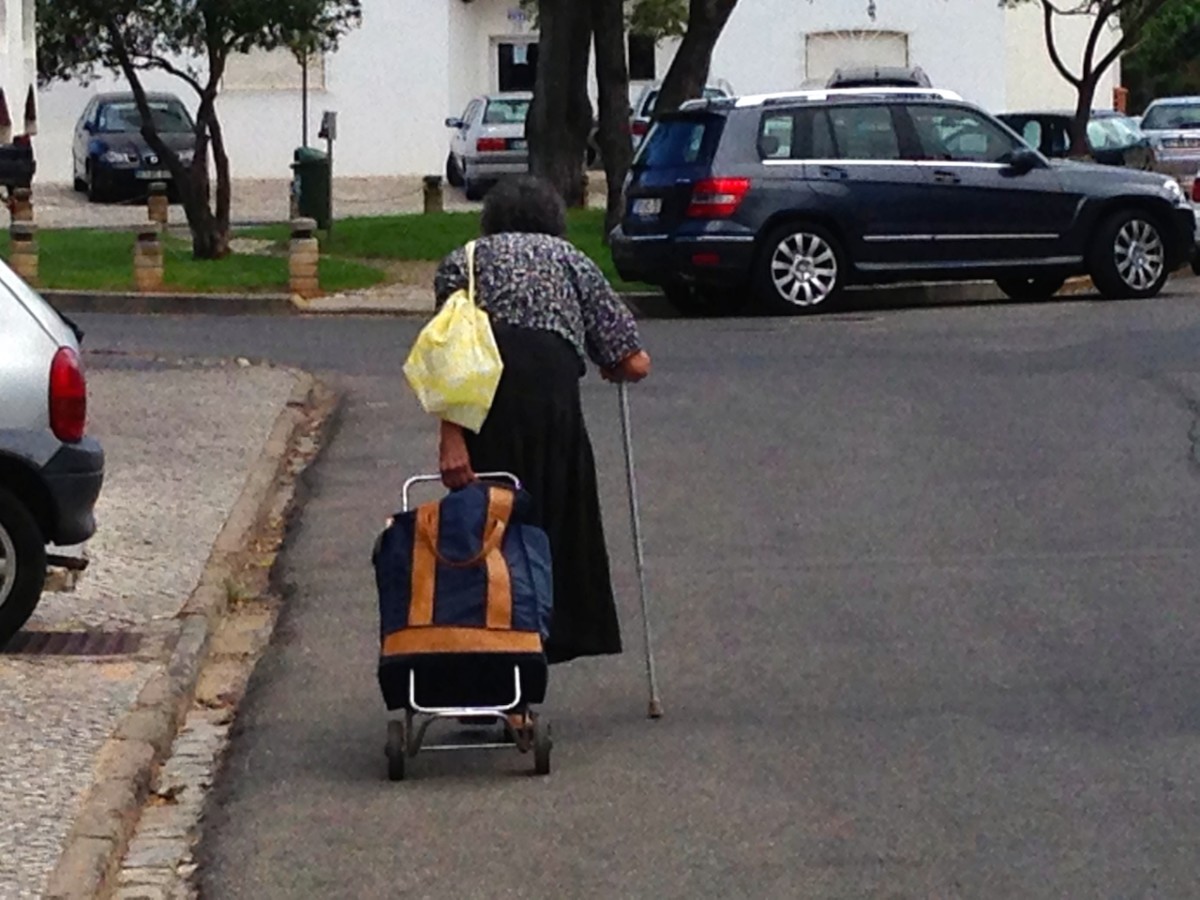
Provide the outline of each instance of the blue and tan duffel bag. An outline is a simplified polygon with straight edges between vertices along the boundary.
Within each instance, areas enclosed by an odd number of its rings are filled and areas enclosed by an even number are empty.
[[[373,558],[380,604],[381,650],[378,678],[389,711],[409,707],[409,672],[416,672],[417,703],[424,707],[500,706],[514,700],[514,666],[519,667],[523,703],[543,702],[548,672],[542,645],[549,635],[553,585],[549,542],[545,531],[528,523],[529,494],[509,486],[478,481],[441,499],[396,515],[377,541]]]

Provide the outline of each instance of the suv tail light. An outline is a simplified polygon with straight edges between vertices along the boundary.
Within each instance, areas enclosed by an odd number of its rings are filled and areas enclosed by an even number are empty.
[[[750,180],[745,178],[711,178],[702,180],[694,186],[690,203],[687,209],[687,216],[693,218],[726,218],[734,214],[750,188]]]
[[[51,428],[56,437],[63,442],[72,443],[80,441],[84,436],[86,421],[87,399],[86,380],[78,353],[73,348],[63,347],[56,352],[51,365],[49,396],[49,415]]]
[[[1200,203],[1200,173],[1198,173],[1198,177],[1194,178],[1191,185],[1191,192],[1190,192],[1192,201],[1196,203]]]
[[[649,122],[642,120],[634,120],[629,127],[629,130],[632,135],[638,137],[643,137],[648,133],[649,127]]]
[[[507,149],[506,139],[501,138],[481,138],[477,140],[476,148],[477,152],[501,152]]]

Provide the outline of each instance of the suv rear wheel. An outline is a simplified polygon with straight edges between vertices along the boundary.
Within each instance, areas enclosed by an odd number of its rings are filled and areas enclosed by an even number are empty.
[[[1097,288],[1104,297],[1112,299],[1152,297],[1160,291],[1169,274],[1166,256],[1166,247],[1159,226],[1152,216],[1137,210],[1117,212],[1102,222],[1096,232],[1090,254],[1090,274]]]
[[[40,599],[46,576],[46,560],[44,539],[38,526],[29,510],[13,495],[0,486],[0,647],[4,646],[28,620]]]
[[[759,298],[770,312],[786,315],[808,314],[829,309],[835,305],[844,282],[844,257],[836,238],[824,227],[803,223],[790,223],[772,231],[763,242],[757,265],[756,286]]]

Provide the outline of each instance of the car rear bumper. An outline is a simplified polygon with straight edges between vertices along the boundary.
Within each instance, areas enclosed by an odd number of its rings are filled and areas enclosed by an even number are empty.
[[[42,476],[50,494],[54,512],[54,533],[47,536],[50,543],[61,545],[79,544],[92,536],[96,528],[94,509],[103,483],[105,458],[101,446],[95,439],[87,438],[77,444],[64,445],[43,467]]]
[[[467,179],[475,181],[495,180],[506,176],[523,175],[528,173],[528,157],[523,155],[519,157],[508,157],[504,159],[467,158],[464,163],[464,174]]]
[[[754,234],[735,234],[710,233],[687,235],[629,235],[619,225],[610,236],[610,245],[615,267],[623,280],[660,285],[683,283],[720,287],[732,287],[744,285],[749,281],[755,250]]]

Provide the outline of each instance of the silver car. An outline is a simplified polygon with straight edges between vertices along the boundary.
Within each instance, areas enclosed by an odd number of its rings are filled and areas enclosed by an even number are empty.
[[[447,118],[445,125],[454,130],[446,166],[447,181],[454,186],[463,188],[469,200],[481,199],[489,187],[504,176],[527,173],[529,164],[528,147],[525,132],[525,123],[532,97],[530,92],[514,92],[479,96],[470,101],[460,118]]]
[[[87,386],[80,354],[79,333],[4,264],[0,262],[0,647],[26,623],[42,595],[47,569],[47,545],[71,546],[85,541],[95,530],[94,507],[103,482],[104,454],[97,440],[86,436]]]
[[[1155,170],[1175,176],[1185,187],[1189,187],[1200,164],[1200,96],[1161,98],[1154,101],[1146,108],[1141,121],[1141,132],[1150,139],[1156,158]]]

